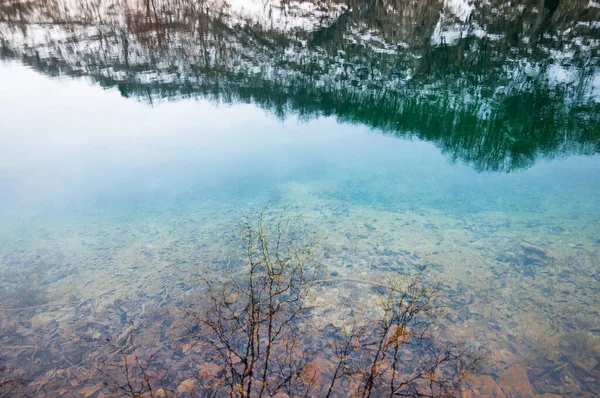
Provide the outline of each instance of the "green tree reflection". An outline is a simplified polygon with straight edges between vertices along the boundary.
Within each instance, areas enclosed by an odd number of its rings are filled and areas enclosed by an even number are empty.
[[[281,1],[260,2],[259,13],[246,12],[218,0],[113,0],[67,8],[62,0],[46,1],[8,0],[0,6],[0,46],[2,59],[16,59],[49,76],[85,76],[105,88],[117,88],[122,96],[149,102],[187,98],[206,98],[213,101],[253,103],[283,119],[294,113],[304,119],[334,115],[339,121],[365,125],[387,134],[431,141],[452,160],[463,162],[481,171],[511,171],[531,167],[538,159],[577,154],[594,154],[600,152],[600,63],[598,38],[600,9],[589,6],[589,1],[530,1],[464,3],[461,10],[444,1],[357,0],[321,2]]]

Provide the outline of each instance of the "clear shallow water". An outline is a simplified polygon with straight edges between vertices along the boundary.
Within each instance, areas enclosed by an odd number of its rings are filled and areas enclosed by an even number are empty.
[[[485,345],[492,352],[488,367],[499,373],[513,362],[561,361],[571,347],[567,335],[580,332],[591,338],[575,355],[586,359],[597,355],[599,271],[600,159],[597,155],[540,161],[530,169],[512,173],[480,173],[461,163],[453,164],[431,143],[388,137],[364,127],[340,123],[329,117],[303,122],[292,117],[284,121],[250,105],[217,105],[202,100],[148,105],[122,98],[113,90],[104,91],[82,80],[50,80],[14,63],[2,65],[2,233],[3,286],[11,308],[49,302],[70,302],[98,296],[91,319],[111,319],[114,315],[101,308],[119,297],[137,308],[177,288],[197,267],[232,255],[224,237],[230,224],[244,213],[266,207],[300,213],[333,255],[326,261],[329,273],[368,279],[388,272],[385,250],[409,253],[437,265],[434,273],[451,288],[460,320],[451,327]],[[542,247],[549,257],[544,267],[528,266],[521,245],[524,241]],[[33,321],[34,331],[56,318],[68,325],[73,314],[65,310],[40,313]],[[349,287],[324,293],[332,306],[354,290]],[[466,290],[473,297],[466,313],[460,304]]]
[[[453,334],[479,342],[491,353],[482,372],[496,377],[514,363],[524,364],[535,391],[582,397],[600,387],[594,378],[600,367],[600,239],[600,163],[593,87],[576,99],[567,95],[579,108],[571,113],[555,105],[555,93],[544,84],[536,85],[539,121],[519,112],[532,99],[520,97],[506,115],[507,131],[493,129],[483,116],[474,126],[464,120],[460,104],[441,120],[414,125],[404,121],[419,116],[407,109],[401,122],[389,117],[384,106],[358,110],[350,104],[333,112],[324,105],[308,116],[296,107],[281,117],[276,105],[266,107],[255,86],[252,100],[216,100],[212,95],[173,95],[130,98],[123,84],[101,88],[94,73],[84,78],[54,77],[25,55],[0,65],[0,250],[1,289],[5,310],[56,303],[64,305],[0,312],[4,346],[36,345],[40,349],[2,350],[3,361],[23,367],[38,384],[51,369],[81,367],[90,353],[72,342],[120,330],[152,305],[181,305],[190,289],[189,275],[204,266],[223,263],[234,251],[227,238],[228,228],[240,215],[266,207],[302,214],[308,229],[319,236],[329,274],[371,280],[395,273],[394,263],[429,262],[436,277],[443,281],[451,309],[446,326]],[[346,285],[322,288],[318,295],[333,311],[348,297],[367,306],[371,292]],[[526,160],[504,169],[503,150]],[[317,317],[324,327],[336,318],[325,311]],[[559,109],[567,118],[544,118],[546,113]],[[25,52],[14,32],[15,47]],[[557,92],[564,95],[576,82]],[[420,102],[425,112],[435,110]],[[392,121],[402,126],[390,130]]]
[[[155,206],[185,206],[185,202],[230,201],[260,206],[281,200],[278,188],[287,184],[314,186],[316,197],[344,200],[352,204],[402,210],[418,207],[429,207],[460,216],[464,213],[497,212],[531,213],[544,217],[593,221],[599,214],[593,199],[600,188],[600,163],[597,155],[561,158],[537,163],[534,167],[514,173],[480,173],[459,162],[452,163],[432,144],[416,139],[395,139],[361,126],[339,123],[331,117],[301,122],[295,116],[283,121],[250,105],[215,104],[202,100],[158,103],[152,106],[122,98],[115,90],[104,91],[81,80],[50,80],[16,64],[2,65],[2,106],[3,138],[2,159],[3,216],[55,213],[72,213],[88,206],[126,211],[140,205]]]

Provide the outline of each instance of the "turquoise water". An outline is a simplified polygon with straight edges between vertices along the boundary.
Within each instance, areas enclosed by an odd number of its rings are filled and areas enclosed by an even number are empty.
[[[1,66],[2,160],[0,164],[2,192],[2,254],[4,301],[11,308],[50,303],[66,303],[96,297],[95,308],[87,317],[112,319],[101,307],[118,298],[137,307],[176,290],[188,274],[206,262],[213,263],[232,254],[225,237],[229,225],[244,214],[266,207],[301,214],[332,255],[326,261],[329,273],[367,278],[387,272],[385,249],[409,254],[437,265],[435,274],[461,297],[467,290],[474,297],[466,314],[456,298],[459,332],[481,342],[492,351],[489,367],[499,372],[516,360],[529,364],[560,359],[572,346],[545,340],[584,332],[591,340],[575,354],[586,358],[597,350],[600,231],[600,157],[596,156],[570,156],[537,163],[529,169],[511,173],[496,172],[482,173],[460,162],[453,163],[432,144],[418,139],[396,139],[362,126],[339,123],[330,116],[302,122],[293,116],[282,121],[251,105],[218,104],[201,100],[157,103],[152,106],[120,97],[116,90],[103,90],[81,80],[51,80],[12,62]],[[545,266],[528,266],[520,245],[525,241],[543,248],[548,256]],[[34,321],[34,329],[47,324],[58,314],[54,310]],[[71,323],[72,313],[63,307],[57,322]],[[345,293],[337,290],[328,299],[333,306]]]
[[[196,203],[230,203],[234,206],[249,207],[301,205],[293,201],[294,192],[285,192],[286,185],[316,199],[344,201],[347,205],[406,212],[426,207],[458,218],[481,213],[507,212],[517,217],[522,214],[547,220],[562,219],[566,222],[594,223],[600,213],[595,200],[600,188],[600,164],[598,156],[573,156],[538,162],[534,167],[513,173],[481,173],[460,162],[452,162],[433,145],[418,139],[396,139],[361,126],[339,123],[330,116],[304,122],[292,117],[282,121],[251,105],[233,105],[199,101],[162,102],[151,106],[123,98],[114,90],[103,91],[84,81],[50,80],[16,64],[2,64],[3,94],[1,98],[3,134],[2,165],[2,216],[26,220],[55,215],[59,217],[85,217],[98,211],[130,217],[144,212],[183,209]],[[15,226],[6,222],[2,227],[10,234]]]
[[[433,278],[442,282],[448,308],[443,327],[453,338],[474,341],[489,353],[481,372],[501,382],[503,371],[515,364],[524,365],[534,392],[590,397],[600,391],[600,223],[599,84],[596,25],[578,20],[597,11],[594,6],[573,9],[525,13],[523,18],[550,15],[538,42],[511,42],[511,24],[485,25],[474,10],[472,18],[493,32],[483,38],[477,31],[456,41],[431,22],[431,41],[422,46],[419,32],[387,34],[391,16],[334,15],[341,23],[331,30],[311,28],[306,32],[292,28],[256,30],[265,40],[245,44],[242,33],[215,23],[207,44],[195,36],[186,39],[175,24],[144,30],[127,19],[127,31],[92,19],[80,42],[67,40],[79,26],[77,13],[61,15],[72,22],[74,31],[57,33],[62,25],[43,14],[17,21],[10,10],[1,10],[0,119],[0,360],[26,377],[30,388],[46,385],[53,396],[70,380],[73,393],[101,378],[63,376],[88,372],[99,351],[91,342],[122,331],[154,310],[148,323],[175,326],[177,309],[187,303],[194,289],[191,276],[225,264],[237,251],[230,238],[230,227],[243,216],[262,209],[301,215],[306,230],[318,237],[325,275],[376,282],[404,271],[408,264],[428,264]],[[350,299],[358,306],[371,306],[373,291],[344,283],[319,287],[314,323],[323,328],[335,322],[339,308]],[[568,57],[574,49],[565,43],[561,57],[544,49],[555,33],[583,35],[587,50]],[[353,48],[367,33],[353,36],[362,24],[382,25],[381,40]],[[175,352],[182,347],[165,331],[154,339]],[[303,55],[301,61],[285,58],[296,50]],[[201,55],[192,51],[201,44],[211,48]],[[335,70],[332,82],[322,77]],[[27,34],[16,27],[31,25]]]

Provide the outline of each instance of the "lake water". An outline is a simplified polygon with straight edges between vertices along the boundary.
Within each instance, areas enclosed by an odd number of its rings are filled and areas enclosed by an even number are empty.
[[[441,281],[449,308],[443,324],[454,337],[477,342],[489,353],[480,371],[500,383],[504,371],[515,364],[523,365],[534,393],[593,397],[600,393],[600,27],[600,5],[586,2],[499,5],[453,1],[408,2],[384,7],[365,2],[317,3],[208,2],[198,9],[192,1],[152,3],[155,11],[147,14],[146,2],[100,2],[96,5],[10,1],[0,7],[0,362],[27,380],[27,385],[50,394],[100,394],[102,389],[79,375],[94,361],[91,341],[118,334],[152,307],[166,312],[153,315],[152,322],[176,323],[174,314],[194,288],[189,276],[227,261],[238,249],[229,240],[230,226],[244,215],[263,209],[301,215],[306,230],[317,236],[327,275],[343,279],[380,280],[410,264],[428,264],[433,277]],[[348,298],[368,306],[371,290],[347,282],[319,287],[318,298],[327,309],[315,321],[325,327]],[[175,352],[182,349],[164,333],[156,338]]]

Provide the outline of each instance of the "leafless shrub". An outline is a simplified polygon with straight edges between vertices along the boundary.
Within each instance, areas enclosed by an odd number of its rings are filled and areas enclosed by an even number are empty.
[[[463,376],[473,370],[481,358],[472,348],[443,343],[439,336],[438,320],[440,287],[428,282],[423,269],[412,275],[392,279],[379,294],[374,304],[379,310],[376,319],[354,319],[350,328],[326,334],[309,328],[310,313],[306,307],[306,299],[316,285],[319,267],[314,258],[314,242],[305,242],[292,232],[293,218],[278,217],[273,228],[268,228],[264,211],[257,220],[245,219],[239,230],[244,248],[244,265],[220,272],[220,277],[203,277],[206,288],[200,307],[187,313],[186,337],[200,348],[202,359],[199,384],[204,396],[210,392],[216,396],[258,397],[282,394],[293,396],[340,396],[349,394],[362,397],[391,396],[455,397]],[[326,343],[327,350],[312,344],[316,340]]]
[[[344,386],[353,386],[355,394],[360,397],[381,396],[440,397],[453,397],[458,395],[460,382],[465,375],[474,370],[482,356],[471,347],[445,343],[441,341],[437,320],[441,308],[439,303],[440,289],[438,285],[428,283],[423,269],[414,275],[394,279],[388,282],[386,292],[379,295],[378,306],[381,310],[376,320],[359,327],[355,325],[336,342],[334,352],[336,359],[336,370],[333,375],[327,396],[335,395],[336,388],[340,386],[347,394],[349,388]]]
[[[155,378],[156,371],[151,370],[152,365],[156,365],[153,354],[144,359],[139,353],[140,348],[135,340],[135,329],[131,327],[124,332],[123,337],[116,341],[106,340],[104,350],[108,357],[97,361],[96,368],[105,380],[104,384],[110,391],[112,396],[156,398],[167,398],[175,395],[172,391]]]
[[[256,219],[246,218],[235,231],[243,246],[243,262],[230,261],[227,266],[201,276],[200,299],[184,309],[182,342],[184,357],[166,358],[168,365],[153,363],[161,359],[139,353],[134,340],[135,335],[133,326],[114,342],[107,342],[108,350],[100,370],[113,394],[132,397],[163,397],[185,395],[208,397],[331,397],[352,396],[364,398],[385,396],[424,397],[458,397],[461,380],[475,369],[482,356],[474,347],[451,343],[442,334],[441,288],[429,279],[423,266],[409,275],[397,276],[386,283],[366,282],[377,287],[369,314],[355,312],[350,301],[344,305],[348,317],[345,328],[330,325],[320,331],[314,324],[307,303],[308,296],[319,292],[314,288],[323,283],[356,282],[356,279],[319,279],[320,266],[315,257],[316,245],[294,230],[296,218],[278,217],[268,224],[269,215],[263,212]],[[181,366],[191,372],[183,381],[170,380],[157,387],[157,373],[150,368],[157,366]]]
[[[207,349],[207,357],[213,357],[219,366],[219,376],[223,384],[220,388],[226,388],[232,395],[241,397],[273,395],[282,390],[289,391],[293,390],[302,395],[307,395],[313,383],[304,369],[304,362],[298,351],[301,333],[301,319],[306,311],[306,298],[314,286],[319,267],[313,256],[314,242],[304,242],[292,229],[294,218],[278,217],[273,228],[268,228],[265,221],[266,214],[262,211],[257,221],[250,218],[245,219],[238,228],[244,249],[245,266],[240,269],[232,269],[224,282],[203,278],[206,285],[204,308],[200,313],[189,314],[188,333]]]

